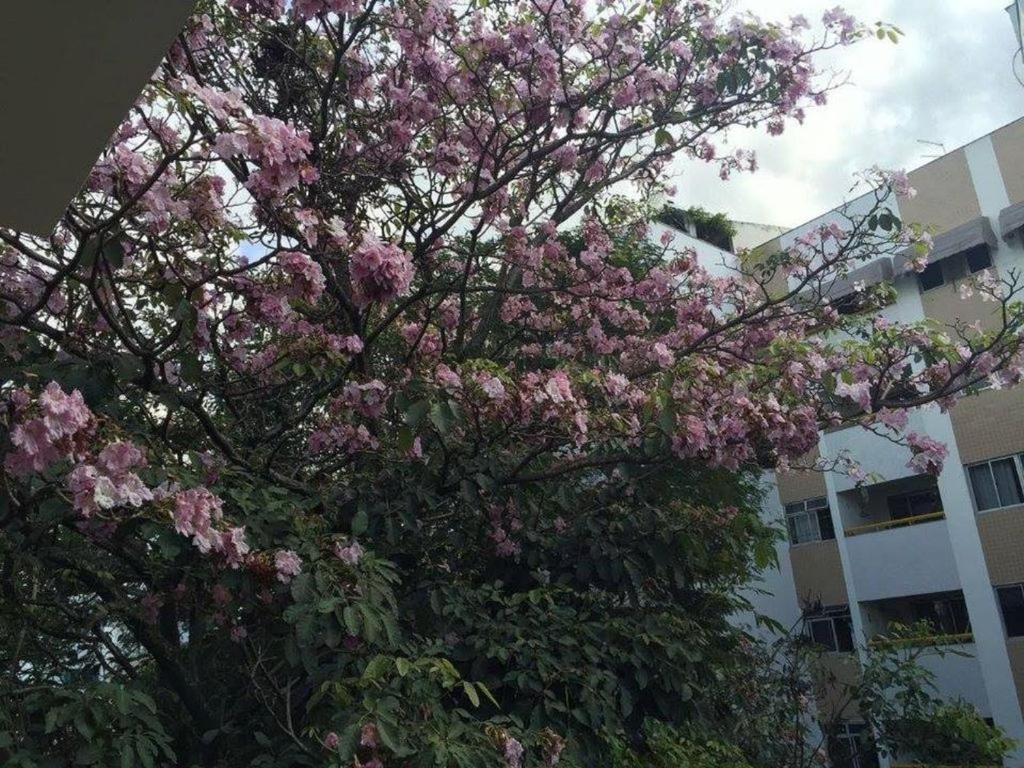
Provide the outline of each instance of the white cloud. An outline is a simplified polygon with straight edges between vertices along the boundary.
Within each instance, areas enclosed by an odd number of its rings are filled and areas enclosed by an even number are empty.
[[[906,34],[898,45],[871,40],[831,54],[823,63],[834,72],[849,74],[849,83],[832,94],[827,105],[810,109],[804,126],[790,126],[782,137],[772,138],[762,132],[736,131],[730,143],[757,150],[761,167],[755,174],[736,175],[730,182],[720,182],[715,169],[699,163],[678,163],[678,202],[726,212],[737,219],[795,226],[841,203],[851,186],[854,174],[873,165],[914,169],[942,150],[917,140],[937,142],[949,151],[1024,115],[1024,87],[1014,78],[1012,62],[1017,45],[1004,7],[1010,0],[845,0],[841,5],[866,23],[882,20],[898,25]],[[735,0],[734,7],[779,20],[799,12],[813,19],[835,3],[810,0]]]

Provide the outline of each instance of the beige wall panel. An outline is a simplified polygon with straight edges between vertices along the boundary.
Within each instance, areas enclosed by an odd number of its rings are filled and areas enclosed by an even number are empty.
[[[924,316],[938,321],[945,325],[954,326],[961,322],[969,325],[978,322],[983,330],[990,331],[998,330],[1001,323],[1000,307],[998,303],[985,300],[978,294],[966,299],[959,297],[959,282],[938,287],[921,294]]]
[[[945,232],[981,215],[980,207],[970,173],[964,149],[959,149],[910,173],[910,182],[917,192],[915,199],[899,199],[900,214],[905,221],[933,228],[936,233]]]
[[[812,671],[815,698],[818,706],[821,722],[829,722],[841,719],[848,720],[859,719],[859,712],[850,695],[851,690],[860,680],[860,666],[855,654],[838,654],[828,653],[820,658]]]
[[[751,250],[742,257],[744,271],[751,272],[768,258],[778,253],[781,249],[781,242],[779,238],[775,238],[762,244]],[[788,281],[782,270],[778,270],[772,277],[766,286],[769,296],[774,297],[785,295],[788,291]]]
[[[992,142],[1006,189],[1011,203],[1018,203],[1024,201],[1024,118],[1000,129],[992,134]]]
[[[1013,389],[984,391],[975,396],[965,398],[950,411],[951,418],[961,459],[965,465],[1024,451],[1024,385]]]
[[[994,586],[1024,582],[1024,505],[977,514],[977,522],[991,582]]]
[[[1007,647],[1010,664],[1016,687],[1018,696],[1018,700],[1024,702],[1024,638],[1010,638],[1007,642]]]
[[[776,478],[780,500],[785,505],[793,502],[822,497],[827,495],[825,480],[823,472],[811,471],[792,471],[794,472],[778,473]],[[812,466],[820,457],[816,448],[814,451],[801,459],[798,463],[804,466]]]
[[[845,605],[849,602],[837,542],[832,540],[791,546],[789,551],[797,597],[801,604],[812,604],[819,601],[823,606]]]

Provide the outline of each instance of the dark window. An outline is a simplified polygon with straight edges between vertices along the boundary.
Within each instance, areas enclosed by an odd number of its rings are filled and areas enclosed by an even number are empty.
[[[937,489],[926,490],[892,496],[887,499],[891,520],[898,520],[935,513],[942,510],[941,500]]]
[[[1008,637],[1015,637],[1024,636],[1024,585],[1018,585],[998,587],[996,590]]]
[[[1024,501],[1018,469],[1017,460],[1013,456],[970,466],[968,470],[977,510],[981,511],[1020,504]]]
[[[836,538],[832,519],[830,509],[827,507],[817,509],[816,512],[818,520],[821,540],[832,540]]]
[[[821,613],[805,617],[805,626],[807,635],[814,643],[834,652],[850,652],[854,651],[851,619],[848,609],[843,608],[825,611]]]
[[[828,736],[828,756],[833,768],[878,768],[879,764],[878,757],[871,736],[870,732],[864,724],[844,723],[837,726],[834,732]]]
[[[929,264],[918,276],[919,283],[922,291],[927,291],[942,286],[944,282],[941,262],[935,262]]]
[[[866,291],[855,291],[832,300],[831,304],[838,314],[846,316],[859,314],[874,308],[876,304],[872,294]]]
[[[912,605],[916,621],[926,621],[933,627],[935,632],[944,635],[954,635],[965,634],[971,632],[971,627],[965,601],[962,595],[957,595],[917,601]]]
[[[972,274],[992,267],[992,260],[990,252],[987,246],[982,245],[971,249],[966,252],[965,256],[968,272]]]

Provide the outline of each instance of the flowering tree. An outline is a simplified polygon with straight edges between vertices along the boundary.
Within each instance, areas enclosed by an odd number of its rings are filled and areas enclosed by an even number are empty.
[[[205,4],[172,49],[52,236],[43,239],[1,229],[0,350],[4,373],[2,534],[3,694],[13,706],[0,717],[0,752],[15,766],[55,755],[104,764],[470,765],[601,764],[613,750],[640,750],[651,727],[686,724],[718,733],[732,708],[713,681],[741,662],[742,635],[727,623],[739,586],[771,559],[773,535],[757,521],[759,467],[788,467],[816,445],[819,426],[855,421],[912,447],[917,467],[938,469],[943,446],[904,430],[906,409],[937,402],[946,407],[983,376],[1005,386],[1019,382],[1021,317],[1016,276],[991,277],[977,288],[1003,307],[999,329],[934,328],[852,320],[828,301],[825,287],[864,258],[909,250],[923,267],[927,235],[901,226],[890,208],[891,194],[911,194],[902,175],[874,173],[875,207],[846,226],[824,227],[746,273],[714,277],[688,251],[644,238],[672,158],[699,158],[729,173],[755,168],[751,153],[722,154],[721,140],[731,126],[761,126],[774,135],[827,95],[812,58],[870,32],[836,9],[815,30],[801,17],[782,27],[745,16],[727,22],[715,2],[586,3],[581,0],[235,0]]]

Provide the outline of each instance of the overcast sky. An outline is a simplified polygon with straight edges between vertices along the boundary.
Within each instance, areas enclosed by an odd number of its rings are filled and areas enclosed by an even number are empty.
[[[898,45],[874,40],[861,42],[829,58],[829,67],[849,74],[850,83],[833,93],[827,106],[811,108],[804,126],[790,126],[782,137],[772,138],[762,133],[734,133],[731,144],[756,149],[761,167],[756,173],[738,175],[726,183],[719,182],[716,171],[701,164],[679,164],[677,203],[726,212],[735,219],[791,226],[798,225],[842,203],[856,172],[876,164],[884,167],[914,169],[943,151],[939,147],[918,143],[918,139],[941,143],[948,152],[1024,115],[1024,88],[1014,77],[1012,62],[1017,47],[1009,17],[1003,9],[1011,0],[843,0],[842,6],[869,24],[881,19],[898,25],[906,34]],[[733,0],[735,6],[777,20],[799,12],[814,20],[841,0]]]

